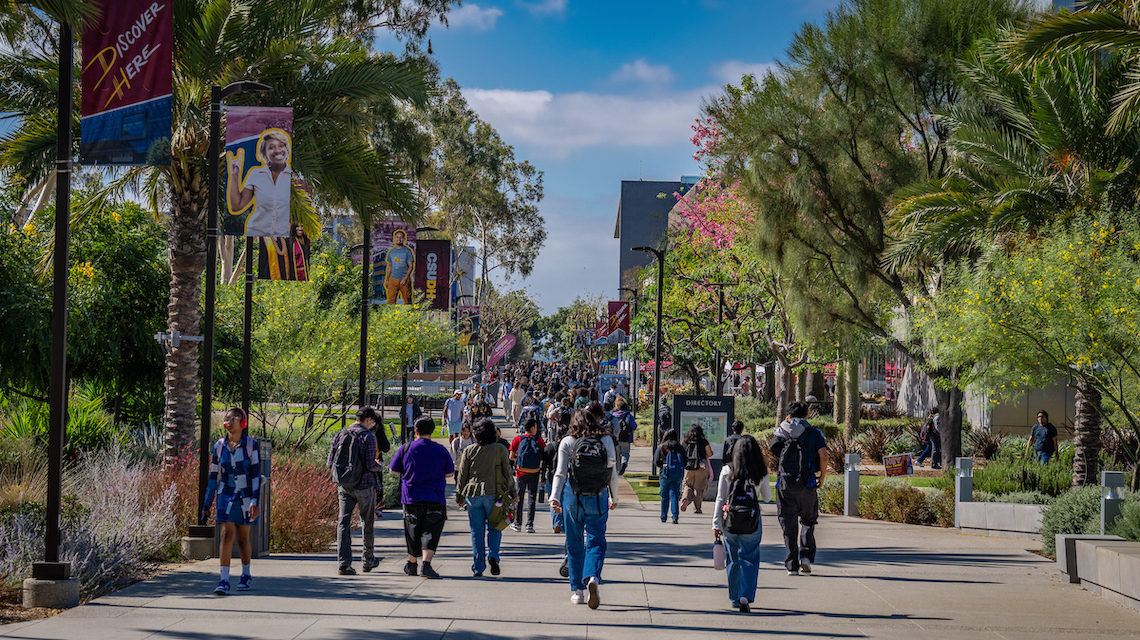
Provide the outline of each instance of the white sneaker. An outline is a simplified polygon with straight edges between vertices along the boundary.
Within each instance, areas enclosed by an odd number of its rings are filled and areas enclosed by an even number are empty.
[[[517,532],[521,532],[522,530],[520,525],[516,523],[512,523],[509,528],[513,531]]]
[[[812,573],[811,564],[807,559],[800,559],[800,573],[807,575]]]
[[[587,600],[584,590],[577,590],[573,592],[570,600],[572,604],[580,605],[581,604],[585,604]]]
[[[788,570],[787,573],[788,576],[797,576],[799,575],[796,571]]]
[[[598,590],[598,583],[594,577],[590,577],[587,582],[587,587],[589,595],[587,605],[592,609],[597,609],[600,603],[600,600]]]

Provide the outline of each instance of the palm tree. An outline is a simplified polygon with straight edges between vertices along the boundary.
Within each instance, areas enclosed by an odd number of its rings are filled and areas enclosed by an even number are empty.
[[[1119,55],[1059,55],[1045,57],[1027,68],[1010,63],[1011,46],[988,42],[961,66],[980,102],[956,107],[940,117],[954,133],[948,145],[958,156],[958,164],[945,178],[901,191],[889,216],[889,229],[895,240],[884,256],[893,269],[940,264],[979,257],[982,247],[1009,232],[1035,232],[1046,228],[1060,217],[1081,215],[1107,201],[1116,210],[1130,210],[1136,201],[1140,168],[1132,162],[1140,151],[1140,139],[1135,134],[1107,133],[1113,113],[1111,105],[1122,86],[1128,82],[1126,59]],[[1077,372],[1078,407],[1075,424],[1074,487],[1096,477],[1101,427],[1101,397],[1091,373]]]
[[[395,154],[372,143],[394,100],[424,106],[431,88],[421,64],[371,52],[361,40],[343,36],[344,2],[314,0],[174,0],[174,111],[170,167],[134,167],[124,172],[78,209],[98,206],[129,188],[141,193],[155,212],[165,211],[171,276],[168,329],[198,335],[201,278],[205,266],[210,86],[253,80],[273,86],[273,93],[238,97],[248,104],[263,103],[294,108],[293,168],[317,197],[352,208],[370,229],[373,216],[383,211],[411,221],[422,211],[414,190],[391,157]],[[167,352],[165,388],[166,457],[170,459],[186,451],[194,443],[198,372],[198,350],[195,342],[185,342]],[[5,167],[33,182],[37,175],[47,175],[55,154],[32,155],[9,150],[17,139],[32,148],[40,131],[36,121],[47,116],[36,112],[8,139],[0,142],[0,157]],[[306,198],[295,197],[291,217],[305,224],[312,237],[320,232],[315,219],[305,208]],[[22,53],[0,58],[0,65],[21,63]],[[23,87],[7,87],[5,95],[21,93]]]

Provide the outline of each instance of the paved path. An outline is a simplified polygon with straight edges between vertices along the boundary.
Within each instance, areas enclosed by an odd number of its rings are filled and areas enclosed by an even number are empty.
[[[566,638],[632,640],[639,638],[724,638],[771,634],[783,638],[954,638],[1101,638],[1140,637],[1140,614],[1063,582],[1053,563],[1026,550],[1027,541],[965,536],[955,531],[824,515],[818,529],[820,552],[813,577],[786,577],[773,505],[765,506],[759,598],[749,616],[729,608],[723,572],[711,570],[709,520],[683,513],[680,525],[660,524],[656,503],[639,504],[628,498],[611,513],[608,556],[598,611],[570,604],[568,581],[557,576],[563,541],[550,531],[548,511],[538,515],[539,534],[505,533],[501,577],[472,578],[470,570],[470,541],[465,514],[453,507],[435,566],[445,579],[431,581],[402,574],[405,557],[399,520],[391,513],[377,525],[377,548],[383,563],[373,573],[338,577],[334,554],[280,555],[254,561],[255,590],[222,598],[209,595],[217,579],[217,561],[195,563],[49,619],[0,627],[0,637],[93,640],[244,638],[417,639]],[[647,451],[638,451],[635,466],[648,463]]]

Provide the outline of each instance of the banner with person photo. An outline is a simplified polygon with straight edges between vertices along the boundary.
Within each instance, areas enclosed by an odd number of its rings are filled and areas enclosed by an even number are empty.
[[[82,34],[80,159],[86,165],[170,165],[170,141],[172,133],[173,7],[171,3],[148,0],[93,0],[100,16],[85,27]]]
[[[293,115],[292,108],[272,107],[227,107],[225,112],[226,134],[225,173],[222,179],[227,215],[223,216],[223,233],[227,235],[286,238],[290,235],[290,198],[293,176],[291,166]]]
[[[374,223],[371,254],[372,266],[373,304],[410,304],[413,298],[413,283],[416,265],[416,227],[398,220],[379,220]]]

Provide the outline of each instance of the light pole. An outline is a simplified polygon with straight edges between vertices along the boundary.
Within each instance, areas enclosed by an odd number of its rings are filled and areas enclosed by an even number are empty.
[[[639,402],[638,391],[639,373],[639,361],[635,359],[632,373],[631,386],[631,401],[634,413],[636,414]],[[639,288],[619,287],[618,291],[625,291],[631,293],[633,309],[631,318],[636,316],[638,312],[639,300]],[[633,342],[632,335],[629,341]]]
[[[723,386],[721,378],[724,368],[721,359],[721,353],[718,345],[715,349],[715,396],[719,397],[723,396]],[[711,283],[707,286],[718,288],[718,325],[723,323],[724,295],[724,287],[729,286],[734,286],[739,283],[733,282],[727,283]],[[710,378],[714,377],[710,375]]]
[[[660,399],[661,393],[660,378],[662,342],[663,293],[665,249],[657,249],[645,246],[631,248],[632,251],[651,252],[656,258],[658,262],[656,336],[654,373],[654,394],[652,440],[653,455],[657,453],[658,442]],[[653,480],[658,479],[656,456],[654,455],[649,478]]]
[[[208,173],[209,177],[207,219],[205,287],[202,368],[202,395],[199,460],[199,507],[205,498],[208,482],[208,472],[211,451],[209,446],[211,427],[216,291],[216,267],[217,257],[221,106],[223,99],[233,94],[248,91],[264,92],[273,90],[270,86],[255,82],[236,82],[223,87],[211,84],[210,119],[210,135],[208,151]],[[249,347],[247,327],[246,341],[243,347],[243,407],[248,417],[248,391],[249,371],[247,354]],[[205,518],[199,508],[198,526],[202,529],[191,528],[190,537],[213,537],[215,528],[205,525]],[[253,241],[247,238],[246,261],[248,271],[252,258],[249,248]],[[247,302],[246,317],[250,316]]]
[[[452,390],[454,395],[456,389],[457,377],[458,340],[457,338],[456,344],[453,350],[453,386]],[[474,296],[469,294],[461,294],[456,296],[454,304],[455,310],[454,321],[458,327],[458,302],[464,298],[474,298]]]

